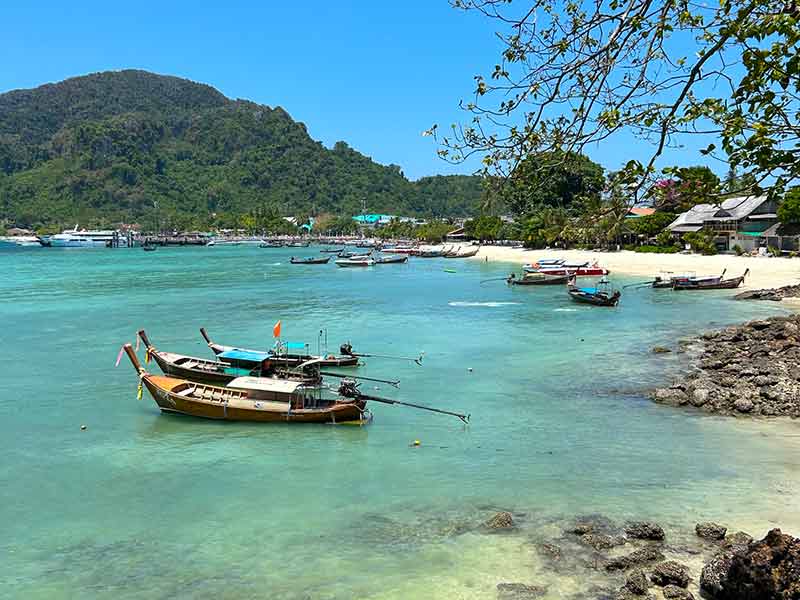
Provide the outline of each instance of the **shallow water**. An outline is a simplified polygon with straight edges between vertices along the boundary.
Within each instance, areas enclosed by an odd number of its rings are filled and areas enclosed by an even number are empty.
[[[530,544],[559,535],[560,522],[577,514],[600,513],[615,519],[654,518],[679,537],[699,519],[713,519],[758,535],[775,524],[799,534],[800,430],[797,423],[710,417],[651,404],[643,391],[678,374],[683,355],[651,355],[653,344],[677,347],[677,340],[708,328],[778,312],[780,306],[732,302],[728,293],[674,294],[668,291],[626,290],[619,309],[602,309],[571,304],[562,288],[507,288],[502,281],[478,282],[508,274],[508,265],[431,259],[364,269],[289,265],[290,250],[240,247],[158,249],[160,250],[32,250],[0,253],[1,322],[0,463],[0,588],[17,598],[260,598],[299,599],[494,598],[499,581],[549,584],[552,598],[583,592],[590,580],[547,572]],[[374,404],[375,422],[367,428],[323,426],[256,426],[161,415],[148,397],[136,402],[136,376],[125,360],[115,369],[117,350],[142,326],[163,349],[208,357],[197,328],[204,325],[221,342],[266,347],[277,319],[282,319],[284,339],[307,342],[317,352],[319,330],[326,327],[331,351],[347,339],[359,351],[411,355],[425,351],[424,366],[371,359],[360,374],[401,378],[400,391],[384,386],[375,393],[472,414],[469,428],[454,418]],[[485,535],[477,525],[501,508],[514,511],[521,528],[515,535]]]

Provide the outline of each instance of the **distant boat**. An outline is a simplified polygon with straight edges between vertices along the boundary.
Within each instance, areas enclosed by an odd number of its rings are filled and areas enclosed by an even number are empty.
[[[320,250],[320,253],[325,253],[338,254],[344,251],[344,248],[325,248]]]
[[[330,261],[331,257],[307,257],[303,258],[291,257],[289,262],[292,264],[310,265],[321,264],[326,264]]]
[[[353,257],[351,258],[340,258],[335,261],[335,264],[339,267],[369,267],[375,265],[376,261],[370,257]]]
[[[393,264],[404,263],[408,261],[408,255],[391,255],[389,256],[381,256],[373,259],[376,265],[385,264]]]
[[[693,273],[689,274],[673,275],[669,273],[656,276],[652,284],[652,288],[660,289],[673,288],[676,282],[709,283],[715,283],[721,281],[725,274],[726,269],[718,276],[697,276]]]
[[[610,271],[604,268],[600,267],[597,261],[587,262],[570,263],[561,259],[543,259],[532,264],[524,265],[525,272],[539,272],[554,275],[600,276],[608,275]]]
[[[538,273],[525,273],[522,277],[518,278],[512,273],[506,281],[510,285],[562,285],[567,283],[569,279],[569,275],[555,275],[536,272]]]
[[[259,244],[259,248],[280,248],[284,245],[280,242],[263,242]]]
[[[0,239],[0,248],[10,248],[33,247],[40,247],[42,244],[37,236],[2,236]]]
[[[210,240],[205,244],[205,246],[210,247],[212,247],[216,245],[216,243],[214,239]]]
[[[142,247],[145,252],[151,252],[156,250],[158,248],[154,245],[146,244]]]
[[[480,250],[480,245],[472,250],[463,251],[460,249],[456,249],[448,252],[444,254],[444,258],[468,258],[476,256]]]

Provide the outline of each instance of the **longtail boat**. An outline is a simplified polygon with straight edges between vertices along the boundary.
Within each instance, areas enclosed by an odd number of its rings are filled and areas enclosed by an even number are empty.
[[[358,256],[350,258],[340,258],[335,261],[335,264],[339,267],[369,267],[375,265],[376,261],[372,258],[368,256],[363,256],[359,257]]]
[[[376,265],[385,264],[391,264],[404,263],[408,261],[408,256],[406,255],[397,254],[395,255],[375,257],[374,260]]]
[[[320,382],[319,372],[314,373],[309,371],[291,371],[284,369],[278,369],[270,358],[265,359],[255,367],[237,367],[228,362],[206,359],[158,350],[152,343],[144,330],[139,330],[137,334],[144,344],[146,351],[145,360],[146,364],[152,358],[164,374],[197,382],[220,385],[225,385],[236,378],[244,376],[265,377],[300,380],[310,385]]]
[[[315,264],[326,264],[330,261],[330,257],[310,257],[300,258],[292,256],[289,263],[294,264],[310,265]]]
[[[299,381],[245,377],[236,378],[225,387],[207,385],[173,377],[150,374],[143,368],[130,344],[125,344],[124,349],[139,377],[141,386],[146,388],[162,412],[175,413],[205,418],[237,421],[304,423],[337,423],[352,422],[365,423],[371,421],[371,415],[366,407],[367,401],[357,393],[354,398],[338,397],[330,399],[322,398],[320,388],[312,388]]]
[[[721,281],[726,273],[726,269],[718,276],[697,276],[693,273],[676,275],[669,273],[657,275],[652,283],[652,288],[661,289],[672,288],[676,281],[683,282],[690,281],[694,282],[713,283]]]
[[[314,356],[308,353],[296,353],[255,350],[219,344],[212,341],[204,328],[200,328],[200,332],[210,349],[221,359],[236,367],[243,368],[257,368],[265,360],[270,360],[274,366],[294,367],[313,359],[321,358],[320,367],[358,367],[359,357],[354,355],[337,356],[332,354],[320,357]]]
[[[341,254],[340,253],[344,251],[344,248],[325,248],[320,250],[320,253]]]
[[[673,282],[673,290],[709,290],[736,289],[742,284],[749,272],[749,267],[741,276],[732,278],[724,279],[720,278],[716,280],[677,280]]]
[[[468,258],[476,256],[480,250],[480,246],[476,246],[473,250],[462,251],[458,249],[448,252],[443,256],[446,258]]]
[[[526,273],[521,277],[517,279],[516,274],[512,273],[506,280],[509,285],[562,285],[568,282],[570,276],[566,275],[555,275],[538,272]]]
[[[575,283],[575,275],[571,275],[567,287],[570,298],[574,301],[597,306],[612,307],[618,305],[622,293],[618,290],[610,290],[609,283],[605,278],[601,279],[597,286],[593,288],[579,288]]]
[[[524,272],[539,272],[552,275],[601,276],[608,275],[610,271],[599,266],[598,261],[575,263],[569,263],[561,259],[544,259],[529,265],[524,265]]]

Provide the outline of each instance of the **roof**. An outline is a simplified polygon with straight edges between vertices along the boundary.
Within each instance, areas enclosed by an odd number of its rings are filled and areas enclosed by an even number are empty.
[[[653,214],[657,211],[653,208],[649,207],[631,207],[628,212],[628,216],[635,217],[648,216]]]
[[[397,217],[392,215],[378,214],[365,214],[363,215],[357,215],[353,217],[353,221],[354,220],[361,223],[367,223],[372,224],[382,222],[388,222]]]
[[[270,353],[237,349],[233,349],[220,353],[218,356],[223,359],[239,360],[255,362],[261,362],[271,357]]]
[[[227,387],[231,388],[263,391],[287,394],[295,393],[298,389],[305,385],[302,381],[245,376],[237,378],[228,383]]]
[[[676,227],[674,223],[668,227],[672,232],[677,233],[682,233],[697,232],[701,230],[703,226],[701,225],[677,225]]]
[[[767,196],[748,196],[730,198],[717,205],[707,204],[698,204],[680,215],[667,227],[673,231],[693,231],[677,228],[689,225],[698,225],[702,226],[704,222],[718,220],[740,220],[747,217],[767,200]]]

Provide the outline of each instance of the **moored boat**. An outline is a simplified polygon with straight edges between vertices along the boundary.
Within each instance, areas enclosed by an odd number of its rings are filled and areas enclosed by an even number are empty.
[[[673,282],[673,290],[709,290],[736,289],[742,284],[749,272],[749,267],[741,276],[732,278],[724,279],[720,277],[719,279],[714,278],[710,280],[677,280]]]
[[[476,256],[480,250],[480,246],[478,246],[473,249],[465,251],[461,249],[456,249],[445,254],[444,255],[445,258],[468,258]]]
[[[506,281],[510,285],[562,285],[568,282],[570,276],[566,275],[555,275],[538,272],[532,273],[524,273],[522,277],[518,278],[513,272]]]
[[[268,359],[276,366],[294,367],[314,359],[320,359],[319,366],[324,367],[354,367],[359,365],[359,357],[353,354],[314,356],[307,352],[301,353],[289,352],[291,346],[307,347],[303,344],[293,344],[285,343],[275,349],[263,351],[223,345],[213,342],[205,329],[201,327],[200,332],[212,352],[224,361],[241,368],[254,368],[259,366],[263,361]]]
[[[301,258],[292,256],[290,259],[291,264],[311,265],[318,264],[326,264],[330,261],[330,257],[309,257]]]
[[[340,258],[335,261],[335,264],[339,267],[369,267],[375,265],[376,261],[372,258],[368,256],[356,256],[349,258]]]
[[[621,296],[620,290],[612,290],[607,279],[604,277],[598,282],[597,286],[592,288],[586,287],[578,287],[575,282],[575,275],[572,275],[569,279],[567,286],[568,294],[573,301],[598,306],[612,307],[617,305]]]
[[[311,387],[300,381],[282,380],[276,379],[272,380],[256,377],[240,377],[233,380],[225,387],[208,385],[174,377],[150,374],[143,368],[130,344],[125,344],[124,349],[139,377],[141,386],[146,387],[161,411],[213,419],[236,421],[306,423],[339,423],[351,421],[368,422],[372,418],[366,407],[367,401],[357,394],[352,398],[341,397],[323,398],[321,388]]]
[[[539,272],[554,275],[565,275],[588,276],[592,277],[609,275],[610,271],[599,266],[598,261],[587,262],[571,263],[556,258],[554,262],[541,260],[529,265],[524,266],[525,272]]]
[[[374,258],[375,263],[376,265],[385,264],[391,264],[404,263],[408,261],[408,256],[396,254],[396,255],[385,256],[381,256]]]

